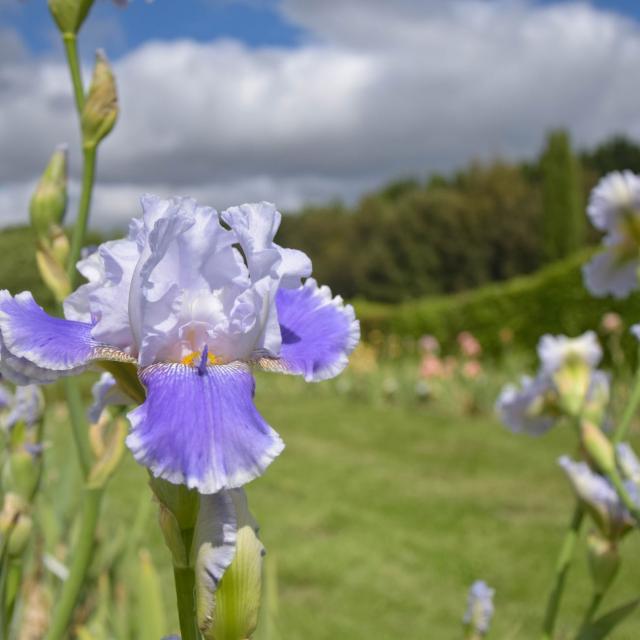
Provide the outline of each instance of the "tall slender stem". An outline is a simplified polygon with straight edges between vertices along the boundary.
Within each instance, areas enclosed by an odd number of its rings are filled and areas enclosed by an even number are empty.
[[[103,493],[103,488],[85,489],[80,522],[79,537],[73,551],[69,576],[63,584],[50,627],[45,640],[59,640],[65,635],[88,570],[93,551],[95,535]],[[77,218],[75,222],[67,266],[67,272],[71,289],[77,286],[78,277],[76,266],[85,239],[94,182],[96,159],[96,145],[86,145],[83,140],[83,161],[82,186]],[[92,464],[92,457],[88,439],[87,427],[81,395],[75,380],[65,378],[65,388],[76,449],[84,477],[88,477]],[[85,95],[82,80],[77,45],[76,35],[72,33],[64,33],[62,37],[71,77],[78,116],[80,122],[85,101]]]
[[[199,640],[200,636],[196,623],[195,594],[195,575],[193,567],[178,567],[174,566],[174,576],[179,620],[181,635],[181,640]]]
[[[585,613],[580,629],[580,631],[584,630],[590,624],[598,609],[601,603],[604,596],[604,592],[595,592],[592,597],[592,599],[586,612]]]
[[[195,586],[195,574],[193,566],[179,566],[174,563],[174,575],[176,594],[178,612],[181,634],[181,640],[200,640],[200,635],[196,619]],[[194,528],[181,528],[180,533],[184,547],[186,557],[189,558],[191,554],[191,547],[193,542]]]
[[[540,640],[552,640],[560,604],[569,570],[572,562],[575,545],[580,533],[581,526],[584,519],[584,510],[581,504],[577,503],[571,518],[562,546],[557,562],[554,583],[548,599],[543,625],[543,632]]]
[[[94,548],[94,539],[103,491],[99,489],[87,489],[84,494],[83,511],[77,543],[73,548],[74,553],[69,575],[63,586],[54,614],[53,621],[44,640],[59,640],[64,637],[72,616],[74,608],[90,562]]]
[[[83,477],[87,477],[92,465],[92,457],[88,434],[88,429],[85,414],[85,410],[81,395],[76,380],[69,378],[64,378],[63,383],[64,385],[73,437],[76,448],[78,460],[82,470]]]
[[[626,439],[631,422],[634,416],[637,412],[640,405],[640,362],[639,362],[634,381],[631,394],[622,417],[615,430],[611,441],[616,444]],[[640,353],[639,358],[640,361]]]
[[[78,211],[78,215],[74,227],[70,250],[67,267],[67,272],[69,279],[71,290],[75,289],[78,283],[78,273],[76,268],[76,264],[80,257],[81,250],[84,243],[90,208],[94,181],[97,151],[95,146],[84,146],[83,151],[83,165],[82,186]]]
[[[73,86],[76,107],[79,117],[81,114],[84,106],[85,98],[84,90],[81,73],[80,64],[77,47],[77,39],[75,33],[63,33],[62,37]]]

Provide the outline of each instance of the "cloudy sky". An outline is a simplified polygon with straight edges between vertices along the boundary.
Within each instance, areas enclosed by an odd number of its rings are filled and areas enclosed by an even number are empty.
[[[517,0],[171,0],[133,0],[127,9],[99,0],[81,34],[85,75],[89,75],[95,47],[104,48],[115,66],[121,105],[121,119],[101,149],[93,224],[105,228],[117,226],[136,213],[139,193],[191,194],[219,209],[243,201],[266,199],[293,211],[304,203],[340,198],[349,201],[392,178],[456,169],[473,158],[528,157],[537,152],[548,127],[567,126],[579,145],[591,145],[618,131],[640,138],[640,4],[635,0],[576,2]],[[53,147],[66,140],[75,151],[78,142],[67,70],[44,0],[0,0],[0,225],[25,222],[29,194]],[[73,152],[72,192],[77,193],[78,155]]]

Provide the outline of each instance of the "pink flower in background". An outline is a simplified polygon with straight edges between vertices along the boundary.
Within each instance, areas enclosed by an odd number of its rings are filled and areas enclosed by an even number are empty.
[[[477,360],[469,360],[464,363],[462,371],[464,377],[471,379],[476,379],[481,375],[483,371],[481,363]]]
[[[431,353],[435,354],[440,352],[440,344],[435,336],[429,335],[423,335],[419,341],[419,346],[422,351],[427,354]]]
[[[608,312],[603,315],[601,322],[601,326],[604,332],[610,334],[618,333],[622,331],[623,327],[623,322],[619,314],[612,312]]]
[[[463,331],[458,335],[457,340],[459,346],[464,356],[470,358],[474,358],[478,356],[482,353],[482,348],[478,340],[468,331]]]
[[[426,379],[443,377],[445,372],[442,360],[434,354],[426,354],[422,359],[420,369],[420,376]]]

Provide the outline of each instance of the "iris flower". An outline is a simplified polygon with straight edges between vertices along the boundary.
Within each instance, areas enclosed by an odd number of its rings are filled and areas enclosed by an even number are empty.
[[[595,228],[606,233],[603,239],[603,251],[595,255],[582,269],[586,288],[595,296],[605,296],[610,294],[618,298],[624,298],[639,286],[637,274],[640,263],[640,177],[629,171],[611,173],[602,178],[591,194],[587,212]]]
[[[541,372],[552,375],[564,366],[574,363],[583,363],[592,369],[596,367],[602,358],[602,350],[594,331],[587,331],[580,336],[573,338],[563,335],[556,335],[546,334],[541,337],[537,347],[537,351],[541,366]]]
[[[17,424],[21,422],[28,427],[32,427],[39,421],[43,414],[44,410],[44,398],[42,392],[38,386],[32,385],[17,387],[13,393],[4,384],[0,383],[0,427],[6,430],[10,430]]]
[[[262,473],[283,448],[282,440],[260,415],[253,403],[255,384],[251,367],[302,376],[309,382],[335,377],[347,364],[347,357],[359,340],[359,326],[352,307],[310,278],[311,264],[305,253],[281,247],[273,242],[282,217],[271,203],[245,204],[219,213],[188,198],[161,199],[153,196],[142,197],[143,216],[132,220],[127,238],[103,243],[95,252],[78,263],[79,272],[88,280],[66,299],[63,319],[47,315],[27,291],[12,297],[7,290],[0,292],[1,367],[4,374],[19,384],[51,382],[61,376],[78,374],[94,362],[109,361],[134,365],[147,397],[143,403],[128,414],[131,429],[126,442],[138,462],[149,468],[153,475],[207,494],[242,486]]]
[[[607,404],[609,392],[609,378],[605,373],[595,368],[602,358],[602,350],[593,331],[588,331],[574,339],[563,335],[544,334],[540,339],[537,348],[540,364],[536,377],[522,376],[519,385],[507,384],[502,390],[496,402],[496,410],[502,422],[515,433],[525,432],[531,435],[541,435],[551,428],[562,416],[561,390],[558,386],[556,376],[563,368],[572,366],[585,367],[588,375],[585,387],[580,398],[580,404],[591,401],[600,404]]]
[[[480,636],[484,636],[488,633],[490,625],[494,612],[493,598],[495,594],[495,590],[489,587],[485,581],[478,580],[473,583],[468,593],[467,608],[463,618],[463,624],[471,629]]]
[[[634,520],[620,499],[616,491],[607,479],[596,473],[584,462],[575,462],[567,456],[561,456],[557,462],[565,472],[577,496],[589,510],[602,534],[607,538],[618,537],[634,526]],[[624,485],[634,500],[638,502],[638,490],[635,484],[629,480],[625,480]]]
[[[531,435],[541,435],[551,428],[557,420],[557,413],[548,410],[546,398],[554,393],[554,388],[550,377],[539,375],[535,378],[524,375],[520,381],[520,385],[508,384],[503,388],[496,402],[496,410],[502,422],[514,433],[527,433]]]

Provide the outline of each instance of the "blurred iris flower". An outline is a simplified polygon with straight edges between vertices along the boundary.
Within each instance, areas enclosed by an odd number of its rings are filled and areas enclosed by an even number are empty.
[[[535,377],[523,376],[519,385],[509,384],[504,387],[496,403],[496,410],[504,424],[513,431],[539,435],[547,431],[564,415],[575,415],[586,408],[598,415],[598,423],[609,400],[609,380],[608,375],[596,368],[602,357],[602,351],[594,332],[588,331],[577,337],[543,335],[539,342],[537,349],[540,362],[539,370]]]
[[[20,384],[51,382],[61,376],[78,374],[92,363],[107,363],[117,379],[118,368],[135,368],[147,398],[128,415],[132,427],[126,442],[137,461],[148,467],[154,476],[209,494],[241,486],[260,475],[284,447],[280,437],[266,422],[253,404],[255,384],[250,367],[302,376],[309,382],[335,377],[347,364],[347,357],[359,340],[359,326],[352,307],[310,278],[311,264],[305,253],[280,247],[273,241],[282,218],[273,205],[266,202],[233,207],[220,214],[188,198],[162,199],[149,195],[142,198],[143,216],[132,220],[127,238],[105,243],[77,264],[87,281],[64,301],[65,319],[48,316],[27,291],[14,296],[0,291],[1,370],[7,377]]]
[[[468,595],[467,608],[463,618],[463,624],[477,635],[482,636],[486,635],[489,631],[490,623],[494,613],[493,597],[496,591],[489,587],[486,582],[477,579],[470,588]]]
[[[611,173],[601,179],[592,192],[587,212],[595,228],[606,233],[603,242],[604,249],[591,259],[582,269],[586,288],[595,296],[605,296],[610,294],[618,298],[624,298],[638,287],[638,269],[640,265],[640,177],[629,171]]]
[[[15,391],[11,392],[6,385],[0,383],[0,426],[6,430],[10,430],[17,424],[21,422],[27,427],[33,427],[41,418],[44,411],[44,398],[41,389],[36,385],[29,385],[16,387]]]
[[[577,462],[572,460],[567,456],[562,456],[557,462],[565,472],[576,494],[591,514],[602,535],[608,539],[616,539],[634,526],[635,521],[622,502],[612,484],[605,478],[597,473],[585,462]],[[637,486],[631,479],[625,479],[624,483],[627,490],[635,502],[640,503],[640,497]]]

